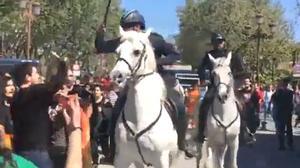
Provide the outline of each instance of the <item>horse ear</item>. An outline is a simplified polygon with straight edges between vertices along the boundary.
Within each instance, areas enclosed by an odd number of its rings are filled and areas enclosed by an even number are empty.
[[[148,30],[145,32],[146,37],[149,37],[152,31],[153,30],[149,28],[150,29],[146,29]]]
[[[216,63],[217,65],[216,60],[212,55],[208,53],[208,56],[210,60],[215,67]]]
[[[232,56],[232,52],[229,52],[225,61],[225,64],[229,66],[231,62]]]
[[[125,32],[121,26],[119,26],[119,32],[122,38],[123,37],[125,36]]]

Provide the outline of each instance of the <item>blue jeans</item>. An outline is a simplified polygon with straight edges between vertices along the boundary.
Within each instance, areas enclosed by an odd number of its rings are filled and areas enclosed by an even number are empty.
[[[18,154],[34,163],[37,167],[42,168],[53,168],[53,164],[52,161],[49,156],[48,151],[44,150],[28,150],[26,151],[21,151],[17,152]]]

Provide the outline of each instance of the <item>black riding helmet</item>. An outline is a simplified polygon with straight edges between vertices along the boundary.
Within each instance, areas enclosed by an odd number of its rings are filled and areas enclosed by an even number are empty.
[[[211,43],[213,44],[217,44],[223,41],[225,41],[225,40],[224,36],[219,33],[212,33],[211,39]]]
[[[145,21],[143,16],[136,10],[132,10],[128,12],[121,17],[120,24],[123,28],[126,28],[134,26],[135,24],[139,24],[141,25],[141,29],[144,30],[145,28]]]

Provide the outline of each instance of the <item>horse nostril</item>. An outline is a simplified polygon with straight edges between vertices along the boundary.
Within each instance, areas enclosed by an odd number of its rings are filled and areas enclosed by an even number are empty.
[[[120,73],[117,78],[123,78],[123,75]]]

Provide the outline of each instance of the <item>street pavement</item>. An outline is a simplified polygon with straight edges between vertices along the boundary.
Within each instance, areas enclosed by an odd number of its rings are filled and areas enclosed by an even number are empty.
[[[239,147],[238,160],[238,164],[239,168],[300,168],[300,128],[294,128],[294,137],[295,151],[278,151],[278,144],[277,137],[275,134],[275,126],[272,118],[268,115],[267,120],[267,131],[258,130],[256,136],[257,142],[251,147],[245,146]],[[196,159],[191,159],[187,160],[181,155],[176,164],[174,168],[196,168]],[[97,168],[113,168],[113,166],[101,165]],[[186,136],[190,139],[190,134]]]

